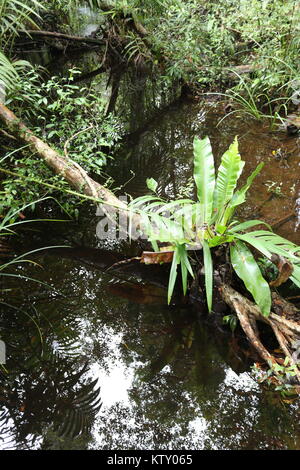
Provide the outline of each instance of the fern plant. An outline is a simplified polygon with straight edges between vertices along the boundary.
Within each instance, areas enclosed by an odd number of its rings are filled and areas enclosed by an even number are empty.
[[[24,205],[18,209],[11,209],[0,219],[0,245],[1,243],[1,238],[5,240],[9,237],[17,233],[13,230],[18,226],[34,222],[30,219],[26,220],[16,220],[21,212],[31,207],[33,209],[35,205],[41,202],[45,202],[47,200],[53,200],[57,202],[53,197],[45,197],[35,200],[34,202]],[[0,279],[3,277],[14,277],[20,279],[30,280],[48,286],[48,285],[43,282],[27,276],[23,276],[17,273],[7,272],[7,269],[24,263],[27,263],[41,267],[39,264],[29,259],[25,258],[26,257],[47,249],[58,248],[63,246],[56,246],[51,246],[35,249],[20,255],[16,256],[5,262],[0,263]],[[66,220],[60,219],[34,219],[35,222],[66,222]],[[0,289],[0,293],[3,293],[2,289]]]
[[[12,62],[3,54],[0,49],[0,103],[5,104],[6,96],[10,91],[14,90],[21,80],[20,76],[20,72],[32,67],[30,63],[24,60],[16,60]]]
[[[216,176],[212,150],[209,138],[201,139],[194,137],[194,178],[197,190],[197,202],[186,199],[167,202],[158,197],[149,195],[137,198],[131,202],[130,207],[133,212],[139,211],[143,221],[143,229],[152,245],[154,250],[158,251],[158,242],[168,242],[170,251],[174,251],[169,279],[168,298],[169,304],[173,293],[177,274],[177,266],[181,266],[183,290],[186,294],[188,273],[194,278],[193,269],[189,260],[188,250],[202,248],[205,273],[206,299],[209,311],[212,310],[213,276],[213,263],[211,248],[229,243],[231,263],[236,274],[240,277],[264,316],[268,316],[271,308],[271,294],[269,285],[263,276],[250,248],[254,248],[269,260],[275,254],[286,258],[294,268],[290,278],[300,288],[300,247],[272,232],[270,227],[261,220],[252,220],[241,223],[233,219],[236,208],[246,200],[247,193],[254,179],[264,166],[261,162],[240,189],[235,189],[245,163],[239,154],[237,137],[221,158],[221,162]],[[147,180],[148,188],[155,192],[158,185],[154,179]],[[268,230],[248,230],[262,224],[266,225]]]
[[[35,22],[39,17],[39,10],[45,9],[42,3],[36,0],[0,0],[0,48],[5,49],[13,44],[14,39],[18,34],[20,30],[25,31],[27,26],[31,27],[37,27]]]
[[[5,93],[14,88],[16,83],[20,81],[19,72],[24,69],[31,66],[26,60],[19,60],[11,61],[9,53],[13,47],[14,41],[20,31],[26,32],[26,28],[37,28],[35,21],[40,18],[39,11],[45,9],[41,2],[34,0],[0,0],[0,103],[5,103]]]

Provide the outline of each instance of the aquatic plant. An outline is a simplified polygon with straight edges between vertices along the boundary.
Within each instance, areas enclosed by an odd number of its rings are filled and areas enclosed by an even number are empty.
[[[233,87],[224,93],[208,93],[208,95],[217,95],[225,97],[232,104],[234,109],[227,113],[218,123],[219,126],[223,120],[236,113],[250,116],[255,119],[260,121],[268,119],[271,130],[277,125],[283,124],[292,100],[292,95],[282,96],[281,95],[283,89],[288,87],[288,84],[283,84],[277,91],[278,96],[271,99],[267,91],[262,89],[263,83],[260,79],[250,80],[246,80],[239,74],[236,71],[232,70],[232,74],[237,77],[239,81],[237,85]]]

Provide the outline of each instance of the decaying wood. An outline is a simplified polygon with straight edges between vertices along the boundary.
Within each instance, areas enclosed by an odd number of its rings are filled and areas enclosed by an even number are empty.
[[[16,115],[3,104],[0,103],[0,119],[6,126],[9,131],[23,143],[28,144],[30,150],[36,154],[57,174],[61,176],[77,191],[93,198],[96,204],[104,204],[103,210],[107,212],[105,208],[112,207],[122,211],[128,212],[127,204],[119,200],[111,191],[89,177],[85,170],[67,156],[63,156],[53,149],[46,143],[34,135],[30,129],[16,117]],[[142,225],[138,214],[137,214],[132,217],[132,224],[136,226]]]
[[[272,255],[271,260],[276,266],[278,270],[278,273],[277,278],[270,282],[270,286],[274,287],[278,287],[282,284],[286,282],[292,274],[293,272],[293,267],[292,263],[285,258],[281,256],[277,255]]]
[[[272,292],[272,304],[274,312],[278,314],[279,315],[283,315],[286,317],[294,318],[298,316],[300,320],[300,313],[296,306],[292,304],[283,298],[277,293],[276,292]]]
[[[162,250],[163,251],[155,252],[143,251],[141,256],[135,257],[131,257],[133,258],[123,260],[113,264],[113,265],[108,268],[110,270],[117,267],[130,263],[137,260],[141,263],[147,265],[160,264],[171,263],[173,259],[174,253],[174,251],[170,251]]]
[[[276,229],[278,228],[293,218],[296,217],[296,213],[295,210],[293,210],[283,217],[271,224],[272,229]]]
[[[252,309],[250,310],[249,301],[236,291],[229,286],[226,285],[221,288],[221,292],[223,300],[235,311],[237,315],[241,325],[246,335],[261,357],[271,366],[276,362],[275,358],[271,355],[263,345],[260,340],[257,334],[258,330],[253,328],[253,326],[256,322],[256,318],[252,314]],[[249,316],[252,316],[251,320],[250,321]]]
[[[171,263],[173,259],[174,253],[174,251],[165,251],[155,252],[143,251],[141,258],[140,256],[141,263],[148,264],[154,264]]]
[[[261,342],[256,324],[257,321],[263,322],[269,325],[272,329],[280,347],[284,355],[289,358],[289,365],[294,366],[295,370],[295,375],[300,385],[300,369],[294,358],[293,353],[294,348],[293,346],[296,341],[300,339],[300,326],[297,322],[279,315],[272,312],[268,317],[262,315],[259,308],[252,302],[228,285],[224,285],[220,287],[220,292],[223,299],[236,313],[240,322],[241,326],[250,342],[254,347],[262,359],[271,367],[278,362],[276,359]],[[281,299],[284,306],[290,305],[287,301]],[[293,309],[295,314],[298,313],[291,307],[288,308],[290,313]],[[278,303],[278,294],[276,294],[275,299]],[[297,391],[300,391],[300,387],[297,386]]]
[[[45,38],[56,39],[65,40],[75,42],[82,42],[96,44],[101,45],[105,44],[105,40],[90,37],[78,36],[70,35],[62,33],[56,32],[47,31],[39,30],[26,30],[26,32],[22,31],[18,32],[23,34],[25,33],[30,36],[33,37],[33,36]]]

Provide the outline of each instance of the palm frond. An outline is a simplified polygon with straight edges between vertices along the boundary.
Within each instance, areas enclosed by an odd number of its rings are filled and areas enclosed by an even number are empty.
[[[41,2],[34,0],[0,0],[0,47],[5,49],[13,44],[13,42],[19,31],[26,31],[26,27],[32,28],[37,26],[35,21],[40,18],[39,11],[45,9]]]
[[[0,51],[0,103],[5,103],[5,99],[7,92],[13,90],[16,86],[20,80],[19,72],[27,68],[32,67],[30,63],[24,60],[19,60],[12,62],[5,56],[3,52]]]

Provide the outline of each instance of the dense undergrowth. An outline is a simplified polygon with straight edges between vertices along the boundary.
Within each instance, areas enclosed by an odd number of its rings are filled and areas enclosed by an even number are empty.
[[[300,10],[296,0],[281,1],[265,0],[227,0],[223,2],[191,0],[121,0],[109,1],[91,0],[84,3],[102,15],[102,23],[96,35],[113,45],[112,50],[117,50],[124,63],[131,63],[138,68],[146,66],[155,72],[163,86],[179,82],[187,84],[193,89],[215,91],[227,90],[225,95],[239,108],[258,119],[271,118],[271,125],[285,118],[289,111],[296,109],[299,103],[300,73],[298,54],[300,35],[299,29]],[[110,147],[117,141],[120,134],[120,125],[115,117],[105,118],[105,106],[100,96],[86,87],[81,87],[73,84],[74,70],[67,78],[50,77],[44,78],[44,71],[33,69],[23,61],[15,60],[14,45],[20,31],[35,28],[43,28],[49,24],[49,14],[57,17],[57,30],[72,30],[72,17],[81,4],[77,1],[66,0],[39,2],[35,0],[25,0],[21,3],[14,0],[1,0],[0,43],[0,82],[6,86],[8,103],[18,116],[25,118],[37,134],[63,153],[67,154],[87,171],[98,174],[106,162]],[[18,182],[11,178],[6,178],[4,184],[5,195],[2,204],[6,207],[27,202],[45,194],[40,184],[31,182],[26,183],[25,177],[36,178],[63,188],[65,183],[59,178],[53,176],[44,164],[36,165],[36,157],[23,151],[19,153],[14,142],[7,140],[5,144],[6,150],[2,164],[11,168],[11,163],[24,178]],[[65,209],[74,213],[77,201],[61,196]],[[238,67],[248,67],[251,73],[242,74],[246,70]]]
[[[87,3],[103,12],[103,23],[97,34],[106,43],[104,57],[113,50],[122,65],[132,64],[138,69],[152,70],[157,74],[162,84],[183,83],[192,89],[210,91],[228,90],[226,94],[256,118],[271,117],[285,117],[288,112],[297,106],[300,86],[300,68],[298,60],[300,10],[296,1],[247,0],[226,0],[222,2],[188,0],[118,0],[108,3],[95,0]],[[34,133],[67,158],[71,159],[89,174],[100,174],[107,160],[110,150],[118,141],[121,131],[118,119],[111,114],[107,117],[105,101],[88,87],[75,84],[74,79],[78,72],[72,68],[67,77],[48,77],[44,70],[33,68],[27,62],[16,60],[14,46],[20,30],[42,27],[48,22],[49,12],[64,13],[63,20],[69,15],[70,7],[75,8],[80,3],[67,0],[40,2],[33,0],[0,0],[0,91],[5,91],[4,101]],[[6,176],[2,179],[0,213],[4,213],[9,209],[14,210],[39,198],[60,193],[59,202],[70,215],[76,215],[81,198],[71,198],[63,189],[68,185],[61,176],[55,176],[38,155],[24,147],[20,149],[17,139],[3,128],[2,136],[1,165],[4,170],[13,171],[15,176]],[[239,239],[232,250],[233,263],[241,265],[245,254],[255,268],[257,284],[249,290],[266,315],[270,314],[271,300],[267,283],[262,283],[259,269]],[[217,233],[209,234],[202,239],[206,257],[205,269],[209,308],[212,303],[212,267],[209,250],[221,242],[232,243],[237,235],[232,233],[227,234],[229,238],[224,237],[227,221],[220,220]],[[181,263],[185,293],[187,289],[187,274],[191,271],[186,252],[177,247],[170,278],[169,301],[175,284],[177,264]],[[293,262],[298,248],[288,244]],[[244,76],[241,69],[236,70],[237,65],[250,67]],[[286,251],[281,248],[266,253],[271,255],[274,251],[287,256]],[[248,271],[239,276],[248,282]],[[210,224],[211,219],[202,221],[201,225]],[[267,289],[268,297],[262,291],[262,285]],[[203,165],[203,174],[210,166]]]
[[[53,76],[43,81],[39,74],[39,69],[30,68],[21,74],[21,78],[12,92],[8,94],[6,104],[24,121],[29,125],[36,135],[45,140],[54,148],[80,165],[85,171],[99,175],[106,163],[111,149],[120,138],[121,128],[116,118],[112,115],[105,117],[105,102],[101,96],[86,86],[81,86],[74,83],[74,78],[82,72],[71,68],[67,77]],[[65,211],[74,216],[78,213],[77,205],[83,200],[63,193],[67,185],[62,177],[55,175],[39,157],[25,148],[19,149],[18,145],[12,150],[11,141],[7,141],[7,150],[1,161],[1,168],[17,171],[19,178],[12,176],[5,177],[2,183],[4,194],[0,201],[3,209],[21,205],[32,202],[38,197],[55,193],[58,197]],[[56,186],[58,190],[45,187],[45,183]]]
[[[111,10],[104,13],[114,21],[122,14],[126,16],[131,15],[136,18],[145,26],[147,33],[147,42],[142,42],[139,34],[128,38],[130,45],[126,47],[131,58],[145,52],[145,47],[151,47],[154,63],[159,64],[166,80],[181,79],[189,83],[194,83],[215,88],[221,85],[229,85],[228,70],[235,66],[245,65],[254,67],[250,83],[256,95],[264,93],[272,97],[289,97],[294,94],[299,74],[298,52],[300,39],[300,11],[298,3],[294,0],[283,1],[263,0],[227,0],[223,2],[190,0],[149,0],[139,1],[135,0],[121,1],[110,2]]]

